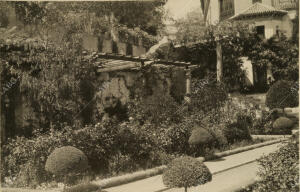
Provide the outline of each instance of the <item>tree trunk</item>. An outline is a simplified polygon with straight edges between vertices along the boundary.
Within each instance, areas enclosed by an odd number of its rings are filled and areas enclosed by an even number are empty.
[[[222,47],[220,43],[218,41],[217,43],[216,49],[217,59],[217,67],[216,65],[217,71],[217,81],[220,82],[222,81],[223,71],[222,53]]]
[[[187,192],[187,187],[185,185],[185,192]]]

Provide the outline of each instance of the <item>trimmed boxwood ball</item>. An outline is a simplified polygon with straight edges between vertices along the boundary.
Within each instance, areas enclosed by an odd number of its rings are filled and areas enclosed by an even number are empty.
[[[79,184],[71,187],[69,188],[64,189],[63,192],[100,192],[101,190],[99,186],[95,184],[89,183],[82,183],[84,184]]]
[[[189,141],[188,141],[190,145],[191,145],[208,144],[212,142],[214,138],[213,137],[206,129],[197,127],[198,128],[193,129],[193,130],[190,137],[189,136]]]
[[[279,108],[283,109],[287,107],[297,107],[298,105],[298,97],[299,99],[298,91],[299,91],[297,84],[293,82],[284,80],[280,80],[273,84],[268,91],[266,97],[266,104],[270,109]]]
[[[212,180],[212,175],[211,173],[204,163],[194,158],[187,156],[183,157],[180,157],[175,159],[168,165],[166,170],[164,172],[162,177],[163,181],[164,184],[169,187],[176,187],[180,188],[183,187],[185,188],[185,192],[187,192],[187,188],[204,184]]]
[[[88,167],[88,160],[86,155],[80,150],[74,147],[70,146],[63,146],[65,147],[58,148],[53,151],[49,156],[47,159],[45,167],[46,171],[48,171],[52,173],[57,176],[62,176],[70,174],[74,174],[81,173],[87,171]]]
[[[274,121],[273,126],[274,131],[273,129],[273,131],[277,133],[290,133],[294,123],[293,121],[286,117],[280,117]]]

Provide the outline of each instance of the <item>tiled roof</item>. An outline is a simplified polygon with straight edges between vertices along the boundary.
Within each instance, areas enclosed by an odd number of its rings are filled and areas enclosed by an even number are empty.
[[[260,3],[255,3],[244,11],[230,18],[231,19],[238,19],[247,18],[255,16],[260,16],[277,15],[283,15],[287,14],[287,11],[282,10],[274,8],[275,7],[270,6]]]

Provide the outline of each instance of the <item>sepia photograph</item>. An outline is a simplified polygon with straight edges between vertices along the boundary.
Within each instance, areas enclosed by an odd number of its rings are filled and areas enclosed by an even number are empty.
[[[0,192],[299,192],[299,0],[96,0],[92,1],[74,0],[0,1],[0,155]]]

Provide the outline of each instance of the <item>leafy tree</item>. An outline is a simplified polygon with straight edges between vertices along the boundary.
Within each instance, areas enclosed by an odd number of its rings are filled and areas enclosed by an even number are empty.
[[[203,34],[205,28],[205,24],[203,18],[199,9],[196,9],[188,13],[186,17],[175,21],[175,26],[177,29],[176,36],[176,40],[175,38],[176,43],[185,45],[190,43],[197,42],[198,42]]]
[[[138,27],[152,35],[157,35],[164,26],[163,21],[165,14],[162,6],[164,3],[163,1],[143,2],[121,2],[115,1],[117,2],[14,2],[13,4],[16,9],[16,13],[21,21],[25,24],[32,24],[43,23],[48,13],[49,9],[56,12],[56,17],[50,19],[58,21],[64,18],[67,12],[86,13],[91,13],[96,14],[97,17],[109,17],[113,13],[115,17],[119,24],[125,25],[130,28]]]
[[[11,77],[20,76],[20,86],[27,97],[39,118],[39,126],[46,132],[49,128],[58,129],[65,123],[71,125],[75,122],[90,123],[92,118],[95,86],[93,84],[96,78],[92,55],[82,55],[82,38],[84,33],[88,33],[97,34],[111,31],[115,26],[121,32],[124,23],[130,27],[138,27],[147,30],[153,34],[158,33],[160,24],[162,21],[163,12],[159,8],[161,3],[151,3],[151,8],[141,3],[132,4],[121,3],[83,2],[85,3],[67,2],[8,2],[4,5],[15,6],[17,17],[26,25],[32,26],[25,29],[21,26],[17,30],[10,32],[4,30],[1,39],[3,47],[1,47],[1,59],[8,64],[4,66],[2,73],[7,75],[1,83],[9,82]],[[129,11],[131,4],[135,9],[130,10],[134,13],[127,16],[142,20],[136,26],[121,20]],[[18,42],[18,45],[11,46],[11,49],[6,49],[9,45],[5,41],[7,40]],[[106,18],[108,13],[115,13],[116,20],[112,21]],[[148,37],[143,30],[135,30],[134,36],[143,35]],[[143,10],[147,16],[143,17],[136,17]],[[33,38],[35,42],[28,42],[23,39]],[[21,47],[27,47],[25,50],[18,51]],[[29,118],[34,117],[34,114],[28,114]],[[150,21],[151,14],[154,20]],[[130,31],[125,26],[125,30]],[[123,8],[127,10],[122,11]]]
[[[171,187],[184,187],[185,191],[186,192],[189,187],[195,186],[199,185],[204,184],[212,180],[212,176],[208,168],[200,161],[194,158],[186,156],[187,157],[182,157],[175,159],[169,164],[167,169],[164,173],[162,179],[163,177],[163,183],[168,186]]]

